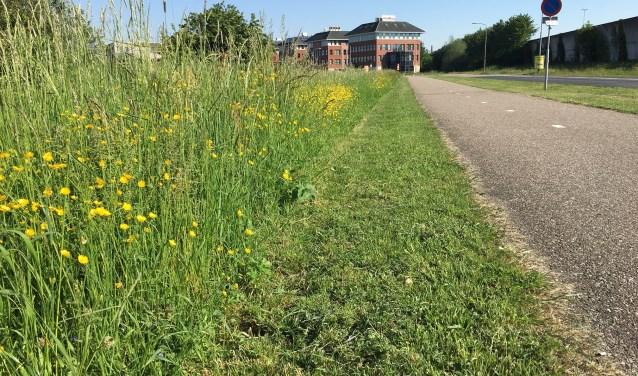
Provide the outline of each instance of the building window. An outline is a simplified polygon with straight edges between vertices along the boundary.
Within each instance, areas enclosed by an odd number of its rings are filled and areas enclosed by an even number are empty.
[[[329,61],[330,65],[333,65],[333,60],[332,59]]]

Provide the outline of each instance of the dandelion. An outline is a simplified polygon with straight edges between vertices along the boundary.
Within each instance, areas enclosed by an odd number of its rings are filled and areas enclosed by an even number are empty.
[[[255,235],[255,231],[254,230],[250,228],[246,228],[244,231],[244,235],[250,237]]]
[[[136,217],[136,221],[139,223],[144,223],[148,220],[147,219],[145,216],[141,215],[137,215]]]
[[[199,223],[197,221],[193,221],[192,223],[192,227],[196,228],[199,227]]]
[[[173,116],[173,120],[176,121],[177,121],[181,120],[181,115],[179,114],[174,114]]]
[[[146,182],[143,180],[139,180],[137,183],[138,188],[140,188],[141,189],[146,187]]]
[[[65,258],[70,258],[71,256],[71,254],[68,250],[64,249],[60,251],[60,255]]]
[[[189,234],[189,237],[194,238],[198,237],[197,236],[197,234],[194,230],[190,230],[188,234]]]
[[[111,216],[111,212],[105,208],[103,207],[96,207],[98,208],[91,209],[89,212],[89,216],[90,218],[101,217],[107,217]]]
[[[124,173],[124,174],[120,176],[119,181],[121,184],[125,185],[129,184],[130,180],[134,177],[133,176],[127,173]]]
[[[5,176],[1,174],[0,175],[0,182],[4,181],[5,180]]]
[[[252,249],[247,247],[247,248],[244,249],[244,253],[246,254],[250,254],[252,253]]]
[[[49,210],[56,213],[59,217],[61,217],[65,215],[65,211],[64,208],[49,207]]]
[[[149,211],[148,216],[150,219],[155,219],[157,218],[157,214],[154,213],[154,212],[150,212]]]
[[[45,231],[48,230],[48,223],[44,222],[46,223],[41,223],[40,226],[41,231]]]
[[[119,225],[120,230],[125,231],[129,230],[130,226],[128,224],[124,223],[123,223]]]
[[[104,169],[106,166],[106,161],[104,160],[99,160],[98,165],[100,168]]]
[[[7,213],[11,211],[12,210],[11,207],[10,207],[6,205],[0,205],[0,213]]]
[[[34,238],[36,235],[36,231],[32,228],[27,228],[24,233],[29,238]]]
[[[11,154],[8,152],[0,152],[0,160],[5,159],[6,159],[10,158]]]
[[[132,204],[124,202],[121,207],[124,212],[128,212],[132,211],[133,207]]]
[[[237,209],[236,214],[238,218],[243,218],[245,215],[242,209],[240,208],[241,209]]]
[[[53,195],[53,191],[52,188],[48,187],[44,189],[42,193],[44,197],[51,197]]]
[[[67,165],[63,163],[56,163],[54,164],[48,164],[48,167],[54,170],[59,170],[63,169],[67,167]]]
[[[177,246],[177,242],[176,241],[171,239],[171,240],[168,241],[168,243],[171,247],[175,247]]]
[[[69,196],[71,193],[71,189],[67,187],[62,187],[59,191],[59,193],[63,196]]]
[[[88,256],[80,254],[81,255],[78,255],[77,259],[80,264],[84,266],[88,265],[89,261],[89,260]]]
[[[54,159],[52,152],[45,152],[42,157],[42,159],[46,162],[52,162]]]
[[[34,153],[29,151],[23,154],[23,156],[25,160],[29,160],[34,158]]]
[[[172,178],[171,177],[169,173],[165,172],[163,175],[163,180],[168,181]]]
[[[286,169],[287,170],[284,170],[281,176],[283,180],[287,182],[291,182],[293,179],[293,178],[290,173],[290,171]]]
[[[116,282],[114,285],[115,289],[122,289],[124,285],[123,284],[122,282]]]
[[[95,187],[98,189],[103,189],[105,187],[106,183],[104,179],[98,177],[98,178],[95,179]]]
[[[20,166],[12,166],[12,170],[17,173],[24,171],[24,167]]]

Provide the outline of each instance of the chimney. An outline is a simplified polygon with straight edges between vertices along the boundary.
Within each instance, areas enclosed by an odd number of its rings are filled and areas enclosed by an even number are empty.
[[[328,31],[341,31],[341,27],[339,26],[329,26],[328,29]]]

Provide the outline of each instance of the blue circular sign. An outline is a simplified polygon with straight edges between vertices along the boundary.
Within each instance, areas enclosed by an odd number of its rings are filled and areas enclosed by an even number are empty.
[[[544,15],[551,17],[556,16],[562,9],[562,0],[544,0],[542,4],[541,9]]]

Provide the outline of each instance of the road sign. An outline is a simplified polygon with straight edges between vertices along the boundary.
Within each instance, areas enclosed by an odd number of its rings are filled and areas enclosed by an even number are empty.
[[[558,26],[559,24],[558,17],[543,17],[543,23],[548,26]]]
[[[542,4],[541,9],[544,15],[551,17],[556,16],[562,9],[562,0],[544,0]]]

